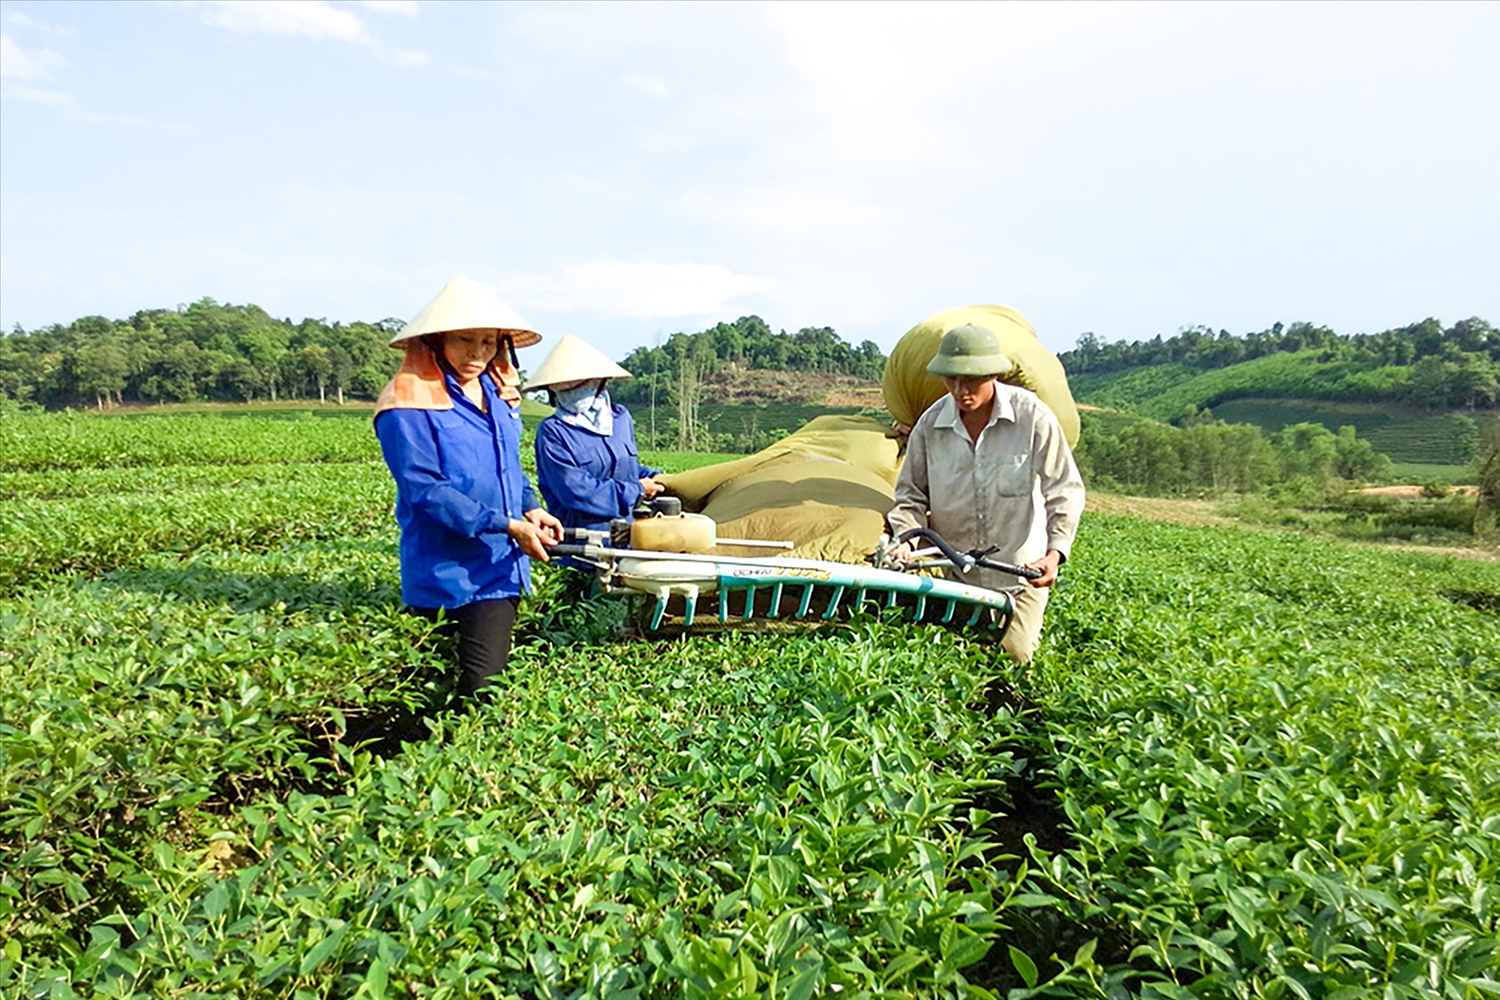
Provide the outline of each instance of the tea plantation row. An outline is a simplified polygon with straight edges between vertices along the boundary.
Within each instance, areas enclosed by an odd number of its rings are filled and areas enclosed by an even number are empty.
[[[868,619],[785,632],[739,631],[662,643],[619,636],[611,604],[575,605],[551,572],[524,607],[507,698],[473,714],[427,713],[446,698],[446,658],[423,623],[399,612],[390,491],[373,446],[334,420],[290,422],[184,417],[134,421],[27,418],[24,436],[0,427],[0,523],[6,530],[0,622],[0,993],[9,996],[818,996],[1478,997],[1495,994],[1500,911],[1500,565],[1331,545],[1288,534],[1171,527],[1089,514],[1034,668],[1007,668],[989,643],[936,629]],[[53,435],[102,465],[38,463]],[[226,423],[241,445],[222,452]]]

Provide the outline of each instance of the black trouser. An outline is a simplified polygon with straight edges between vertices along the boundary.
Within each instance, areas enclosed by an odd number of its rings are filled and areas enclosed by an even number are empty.
[[[440,632],[446,636],[456,637],[459,674],[456,695],[460,699],[475,695],[506,669],[519,597],[475,601],[457,608],[442,609],[443,621]],[[409,611],[430,620],[437,620],[440,609],[411,607]],[[485,692],[480,697],[487,697],[494,692]]]

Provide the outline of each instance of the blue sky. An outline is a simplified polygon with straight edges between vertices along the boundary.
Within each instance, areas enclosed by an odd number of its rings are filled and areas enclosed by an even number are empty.
[[[29,327],[196,301],[256,302],[276,316],[349,320],[412,316],[457,272],[490,285],[546,334],[576,333],[617,357],[660,336],[755,312],[779,329],[823,324],[886,348],[922,317],[949,306],[998,301],[1025,312],[1048,347],[1063,351],[1085,330],[1111,340],[1147,338],[1199,323],[1240,333],[1302,319],[1357,333],[1426,318],[1500,317],[1500,4],[563,4],[275,2],[248,3],[0,3],[0,325]]]

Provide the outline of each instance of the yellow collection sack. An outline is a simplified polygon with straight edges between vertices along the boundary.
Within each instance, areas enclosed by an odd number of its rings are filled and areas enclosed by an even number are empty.
[[[738,459],[679,473],[666,474],[658,477],[671,494],[680,497],[688,510],[702,512],[714,492],[725,483],[773,464],[808,456],[837,459],[863,471],[875,474],[893,488],[899,466],[898,443],[891,437],[887,425],[872,418],[844,415],[826,415],[815,418],[798,430],[757,453]]]
[[[1063,367],[1056,357],[1040,344],[1029,321],[1018,311],[1001,305],[978,305],[945,310],[922,321],[903,336],[889,356],[881,380],[887,409],[898,423],[910,425],[946,392],[941,380],[924,369],[936,354],[943,334],[967,322],[990,329],[997,336],[1001,350],[1017,367],[1000,380],[1035,391],[1057,418],[1071,447],[1076,444],[1079,433],[1079,419]]]
[[[716,521],[719,537],[787,541],[793,543],[792,557],[858,563],[874,552],[887,513],[893,505],[893,487],[882,475],[824,456],[802,455],[786,457],[725,484],[715,491],[702,511]],[[740,549],[721,544],[718,550],[731,555],[766,555],[766,549]]]

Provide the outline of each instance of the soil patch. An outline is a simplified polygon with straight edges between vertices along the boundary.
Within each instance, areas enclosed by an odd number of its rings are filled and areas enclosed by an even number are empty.
[[[1453,602],[1464,604],[1479,611],[1500,615],[1500,595],[1481,591],[1455,590],[1441,591],[1442,596]]]
[[[716,404],[757,403],[819,404],[829,406],[884,407],[881,383],[840,374],[812,372],[745,369],[731,365],[706,375],[702,379],[702,402]]]
[[[883,390],[877,386],[866,386],[839,387],[829,390],[820,401],[823,405],[834,407],[858,407],[870,409],[884,409],[885,405]]]
[[[1356,492],[1362,494],[1396,497],[1402,499],[1419,499],[1423,497],[1425,487],[1421,485],[1407,484],[1363,488]],[[1472,485],[1461,485],[1448,488],[1448,496],[1472,496],[1477,494],[1477,487]]]

